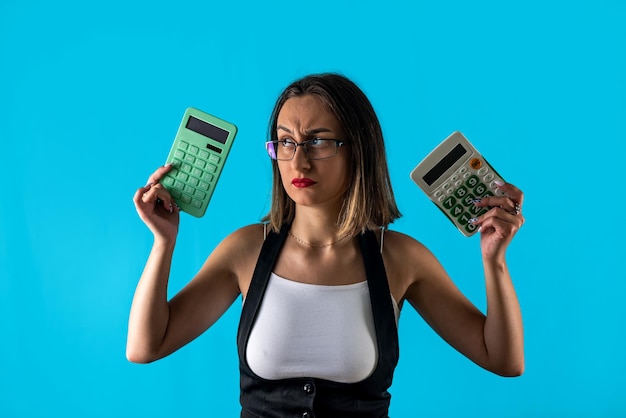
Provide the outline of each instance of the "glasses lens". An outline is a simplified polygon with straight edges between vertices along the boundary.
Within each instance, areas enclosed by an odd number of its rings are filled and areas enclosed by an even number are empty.
[[[275,160],[277,159],[276,150],[276,142],[273,142],[269,141],[271,142],[266,142],[266,147],[268,154],[271,158]]]

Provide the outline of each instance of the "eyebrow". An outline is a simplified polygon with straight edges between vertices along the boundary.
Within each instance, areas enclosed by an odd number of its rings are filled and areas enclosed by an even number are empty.
[[[318,133],[327,132],[332,132],[330,129],[321,127],[319,128],[312,129],[305,131],[305,134],[310,135],[314,135]],[[282,130],[290,134],[294,134],[291,130],[286,127],[282,125],[278,125],[276,130]]]

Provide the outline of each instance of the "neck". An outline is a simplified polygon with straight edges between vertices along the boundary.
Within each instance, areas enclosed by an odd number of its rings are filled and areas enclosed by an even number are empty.
[[[336,241],[346,239],[337,235],[338,231],[337,219],[338,217],[338,212],[316,210],[313,208],[303,207],[297,208],[295,216],[291,226],[291,235],[295,237],[300,244],[306,243],[310,246],[328,246],[328,244],[334,244]]]

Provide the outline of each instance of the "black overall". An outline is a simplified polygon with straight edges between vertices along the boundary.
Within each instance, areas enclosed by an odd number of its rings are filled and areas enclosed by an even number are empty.
[[[397,329],[390,291],[382,259],[375,234],[370,229],[358,237],[363,257],[372,307],[378,350],[378,360],[374,372],[367,378],[359,382],[347,384],[316,378],[294,378],[275,380],[267,380],[256,375],[249,367],[246,360],[246,349],[249,336],[277,257],[283,245],[290,225],[285,225],[279,234],[269,232],[262,248],[242,311],[237,340],[239,354],[242,418],[284,418],[289,417],[314,418],[339,418],[356,417],[387,418],[389,405],[391,396],[388,391],[399,356],[398,338]]]

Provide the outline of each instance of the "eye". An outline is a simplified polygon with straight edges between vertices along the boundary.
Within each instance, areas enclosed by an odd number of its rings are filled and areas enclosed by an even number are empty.
[[[295,142],[290,140],[286,140],[284,139],[279,141],[278,140],[279,145],[284,148],[292,148],[295,146]]]
[[[329,146],[331,142],[331,140],[329,140],[321,138],[314,138],[306,142],[310,147],[319,148],[323,148]]]

